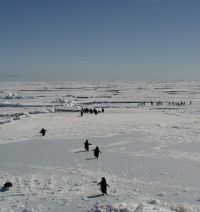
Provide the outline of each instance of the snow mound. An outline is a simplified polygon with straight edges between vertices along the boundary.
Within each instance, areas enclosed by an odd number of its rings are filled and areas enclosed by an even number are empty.
[[[86,212],[131,212],[131,210],[129,210],[129,209],[125,207],[125,208],[120,206],[118,207],[114,207],[110,205],[106,205],[100,206],[99,202],[98,204],[97,202],[91,209]]]
[[[23,99],[23,97],[18,95],[18,94],[9,93],[3,98],[6,99]]]
[[[156,204],[160,204],[160,200],[156,199],[149,199],[148,201],[147,199],[147,204],[152,204],[152,205]]]
[[[150,204],[145,204],[139,203],[137,206],[137,204],[129,206],[123,206],[126,204],[121,204],[117,206],[107,205],[101,205],[98,203],[96,203],[91,209],[86,211],[87,212],[153,212],[157,211],[162,212],[168,212],[172,211],[166,208],[161,207],[163,206],[153,206]],[[191,211],[185,210],[183,211],[179,210],[181,211],[176,211],[179,212],[193,212]]]
[[[185,205],[172,205],[171,208],[172,211],[177,212],[194,212],[194,209],[189,206]]]

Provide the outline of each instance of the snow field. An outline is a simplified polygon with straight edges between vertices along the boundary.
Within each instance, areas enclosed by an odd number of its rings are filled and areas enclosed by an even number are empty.
[[[68,82],[64,83],[28,83],[19,83],[1,83],[0,88],[0,174],[0,187],[8,180],[13,183],[13,187],[6,191],[0,188],[0,212],[41,212],[45,211],[102,212],[112,211],[129,212],[166,212],[170,211],[179,212],[200,212],[200,194],[199,171],[200,153],[199,138],[200,134],[199,107],[199,82],[193,82],[112,82],[97,83],[93,82],[85,83]],[[85,114],[81,118],[78,112],[68,113],[54,111],[63,111],[76,110],[86,106],[100,108],[105,106],[105,112],[97,115]],[[91,149],[98,145],[103,153],[98,160],[93,158],[93,152],[83,152],[83,144],[86,138],[93,144]],[[97,184],[103,176],[111,187],[108,191],[109,196],[102,196]],[[147,101],[158,101],[162,100],[164,105],[158,107],[149,103],[144,106],[138,106],[134,101]],[[182,101],[186,101],[186,107],[168,106],[168,101]],[[38,132],[44,127],[47,131],[47,135],[43,138]],[[188,104],[192,99],[192,105]]]

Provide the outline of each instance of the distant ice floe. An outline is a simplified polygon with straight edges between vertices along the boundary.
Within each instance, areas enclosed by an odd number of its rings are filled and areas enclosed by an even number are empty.
[[[4,102],[0,103],[0,107],[23,107],[23,105],[19,103],[15,103],[6,101],[7,102]]]
[[[15,120],[19,120],[21,116],[25,115],[25,113],[13,113],[11,114],[6,114],[0,115],[0,124],[5,124],[11,122]]]
[[[9,93],[3,98],[6,99],[23,99],[23,97],[18,95],[18,94]]]
[[[33,99],[33,97],[27,96],[29,97],[22,96],[15,93],[13,93],[9,92],[6,96],[3,97],[3,99]]]
[[[80,104],[75,102],[75,100],[71,98],[69,99],[59,98],[54,101],[52,102],[57,104],[59,105],[60,103],[60,106],[54,107],[52,110],[52,108],[48,111],[51,112],[79,112],[81,108]]]
[[[73,99],[69,99],[59,98],[54,101],[52,102],[54,103],[58,103],[64,105],[62,106],[74,107],[75,105],[74,100]]]
[[[1,120],[0,118],[0,124],[5,124],[11,122],[11,120],[9,119]]]
[[[53,112],[78,112],[81,110],[77,108],[78,109],[72,108],[61,108],[57,107],[59,108],[55,108]]]
[[[36,114],[42,114],[46,113],[51,112],[56,112],[52,109],[50,112],[50,109],[47,111],[39,111],[37,110],[28,112],[28,113],[33,115]]]
[[[7,102],[4,102],[0,103],[0,107],[17,107],[32,108],[46,108],[54,106],[51,104],[23,104],[16,102],[17,103],[11,102],[5,101]],[[54,105],[57,106],[61,106],[59,105]]]

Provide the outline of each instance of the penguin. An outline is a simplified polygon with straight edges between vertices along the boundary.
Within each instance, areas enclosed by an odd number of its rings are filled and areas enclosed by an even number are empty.
[[[13,186],[11,182],[6,182],[3,187],[3,188],[7,189]]]
[[[46,131],[43,127],[40,132],[42,135],[43,136],[45,136],[47,129]]]
[[[107,187],[109,187],[110,189],[110,187],[107,183],[105,177],[100,178],[102,179],[101,182],[100,182],[96,185],[100,185],[100,189],[102,193],[102,195],[106,194],[107,196]]]
[[[97,159],[99,157],[99,153],[103,154],[102,153],[101,151],[100,151],[98,146],[95,146],[97,147],[93,150],[91,151],[94,151],[94,155]]]
[[[88,151],[89,151],[89,145],[93,145],[89,143],[87,139],[86,140],[84,144],[85,150]]]
[[[98,113],[97,109],[96,108],[92,108],[94,109],[92,110],[95,115],[99,114]]]

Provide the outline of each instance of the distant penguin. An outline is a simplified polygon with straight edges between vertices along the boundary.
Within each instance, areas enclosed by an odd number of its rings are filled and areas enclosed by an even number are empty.
[[[3,187],[7,189],[8,188],[12,187],[13,186],[11,182],[6,182]]]
[[[88,151],[89,151],[89,145],[93,145],[89,143],[87,139],[86,140],[84,144],[85,150]]]
[[[43,136],[45,136],[47,129],[46,131],[43,127],[40,132],[42,135]]]
[[[109,187],[110,188],[106,181],[107,180],[103,177],[100,179],[102,179],[101,182],[100,182],[96,185],[100,185],[100,189],[102,193],[102,195],[107,194],[107,187]]]
[[[95,107],[93,110],[93,112],[96,116],[98,113],[98,112]]]
[[[99,153],[103,154],[102,153],[101,151],[100,151],[98,146],[93,150],[91,151],[94,151],[94,155],[97,159],[99,157]]]

